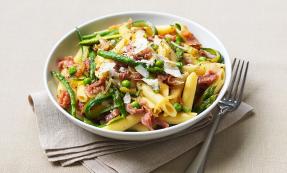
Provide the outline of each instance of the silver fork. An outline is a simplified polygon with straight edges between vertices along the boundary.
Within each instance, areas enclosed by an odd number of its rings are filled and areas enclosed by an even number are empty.
[[[248,60],[247,62],[243,60],[239,60],[235,58],[232,64],[232,72],[233,70],[232,80],[230,85],[226,93],[221,101],[219,101],[218,108],[219,106],[219,111],[215,118],[210,130],[205,141],[204,142],[198,154],[194,160],[187,168],[185,171],[187,173],[203,173],[204,171],[204,167],[206,162],[208,151],[209,149],[215,133],[222,116],[228,112],[231,112],[237,109],[241,103],[247,74],[249,64]]]

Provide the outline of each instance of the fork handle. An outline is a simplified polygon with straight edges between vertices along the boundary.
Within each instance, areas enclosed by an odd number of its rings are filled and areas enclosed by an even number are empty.
[[[193,161],[192,164],[189,165],[185,171],[187,173],[202,173],[204,172],[204,168],[206,161],[208,152],[212,141],[215,133],[219,124],[220,121],[223,114],[225,114],[225,111],[217,114],[209,132],[206,139],[203,144],[199,152],[196,157]]]

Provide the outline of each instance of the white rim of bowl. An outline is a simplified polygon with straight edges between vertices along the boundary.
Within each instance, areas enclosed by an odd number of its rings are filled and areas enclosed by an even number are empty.
[[[92,19],[79,25],[78,24],[78,29],[93,22],[104,19],[110,17],[125,15],[141,14],[143,15],[147,14],[151,15],[155,15],[169,17],[182,20],[187,23],[191,23],[210,35],[223,49],[228,57],[224,57],[224,63],[228,62],[229,66],[226,66],[225,74],[226,74],[224,84],[217,98],[212,105],[211,105],[205,110],[193,118],[189,120],[179,124],[166,128],[152,131],[140,132],[113,131],[104,129],[90,125],[72,116],[61,107],[59,105],[54,98],[48,86],[48,76],[50,73],[48,70],[48,65],[52,55],[55,50],[62,41],[71,34],[76,31],[74,29],[69,31],[56,42],[49,54],[45,64],[44,75],[44,84],[47,91],[50,99],[57,108],[68,118],[73,121],[77,121],[77,123],[102,132],[111,134],[115,135],[126,136],[138,136],[136,137],[147,135],[153,135],[162,133],[166,132],[167,133],[176,129],[184,126],[192,122],[194,124],[202,119],[216,106],[218,102],[224,95],[229,85],[231,76],[231,68],[231,64],[228,52],[223,44],[214,34],[204,27],[196,22],[193,21],[186,18],[171,14],[162,12],[146,11],[129,11],[125,12],[113,13]],[[226,73],[228,70],[230,73]],[[189,127],[184,127],[187,128]]]

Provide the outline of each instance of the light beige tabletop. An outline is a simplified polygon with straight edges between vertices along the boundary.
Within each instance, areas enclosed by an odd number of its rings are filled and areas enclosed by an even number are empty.
[[[27,102],[27,94],[44,89],[42,73],[45,60],[53,45],[62,35],[84,21],[103,15],[116,12],[132,10],[150,10],[168,12],[194,20],[211,30],[223,41],[231,56],[250,60],[250,72],[248,78],[245,101],[255,107],[255,114],[249,118],[216,136],[208,159],[206,173],[228,173],[233,172],[237,173],[264,172],[287,172],[287,109],[286,105],[287,95],[287,23],[286,0],[239,0],[235,1],[227,0],[185,0],[144,0],[140,1],[132,0],[105,0],[101,1],[89,0],[84,1],[78,0],[55,0],[51,1],[37,0],[18,1],[12,0],[2,0],[0,7],[0,78],[0,96],[1,114],[0,129],[1,133],[0,144],[0,172],[84,172],[88,172],[83,166],[76,166],[63,168],[52,164],[47,161],[39,144],[36,118]],[[159,172],[182,172],[189,160],[194,157],[195,149],[183,156],[157,170]]]

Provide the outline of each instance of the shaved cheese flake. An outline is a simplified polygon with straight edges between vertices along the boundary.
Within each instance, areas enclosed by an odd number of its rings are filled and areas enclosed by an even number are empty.
[[[103,64],[99,69],[99,74],[102,74],[106,72],[110,72],[111,75],[115,73],[114,68],[116,64],[112,62],[111,63],[109,62],[105,62],[107,63],[103,63]]]
[[[123,96],[123,100],[125,104],[129,104],[131,101],[131,97],[129,93],[126,93],[124,97]]]
[[[153,66],[154,64],[154,59],[147,60],[143,59],[135,61],[137,62],[144,63],[149,66]]]
[[[133,52],[135,54],[136,54],[142,51],[148,47],[148,40],[144,37],[145,33],[143,30],[140,30],[136,32],[135,36],[135,40],[132,45],[134,47]]]
[[[153,90],[159,90],[159,83],[158,79],[151,79],[143,78],[142,80],[147,84],[152,87]]]
[[[161,39],[157,36],[155,36],[153,41],[155,45],[160,45],[161,41]]]
[[[139,73],[144,77],[147,78],[149,76],[149,72],[141,65],[139,65],[135,67],[135,70]]]
[[[182,77],[182,75],[178,67],[175,65],[168,62],[165,62],[164,65],[164,70],[166,73],[178,78]]]
[[[168,62],[171,61],[167,58],[163,56],[157,54],[157,58],[164,61]]]

